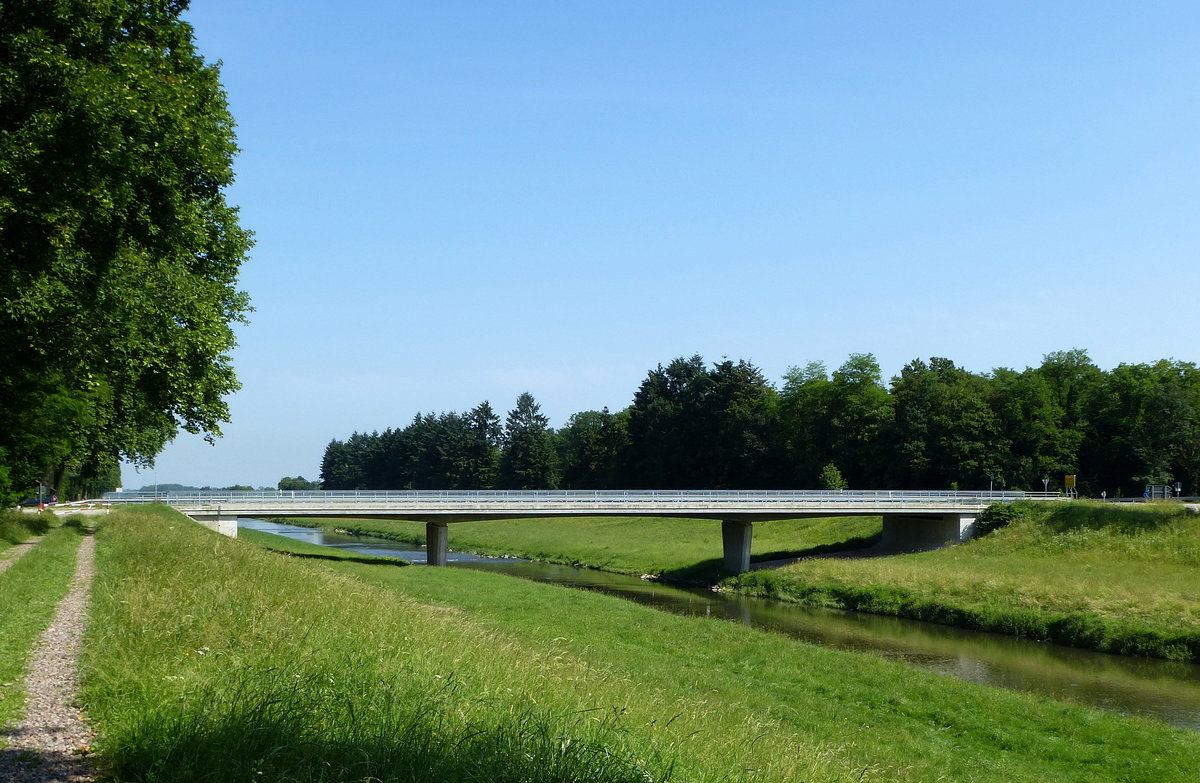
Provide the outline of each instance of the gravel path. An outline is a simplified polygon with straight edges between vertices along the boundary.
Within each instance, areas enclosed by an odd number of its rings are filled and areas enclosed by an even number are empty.
[[[31,549],[42,539],[42,535],[27,541],[13,546],[0,553],[0,573],[2,573]]]
[[[25,683],[27,713],[25,721],[0,734],[9,743],[0,753],[0,780],[10,783],[86,783],[96,780],[98,772],[84,757],[92,737],[75,702],[78,683],[76,660],[87,620],[86,612],[94,573],[94,537],[88,534],[79,547],[75,574],[69,593],[60,604],[53,620],[36,644]]]

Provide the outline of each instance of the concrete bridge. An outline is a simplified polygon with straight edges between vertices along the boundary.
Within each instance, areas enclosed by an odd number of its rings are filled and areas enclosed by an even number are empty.
[[[205,491],[186,493],[120,492],[107,494],[104,501],[117,504],[163,502],[205,525],[236,536],[236,518],[334,518],[389,519],[425,522],[429,565],[446,564],[448,525],[456,522],[546,517],[632,516],[712,519],[722,523],[723,567],[729,574],[749,571],[753,524],[762,521],[813,517],[882,516],[884,545],[901,550],[927,548],[971,538],[976,517],[988,504],[1028,500],[1065,500],[1056,493],[999,492],[879,491],[590,490],[460,491],[277,491],[243,492]]]

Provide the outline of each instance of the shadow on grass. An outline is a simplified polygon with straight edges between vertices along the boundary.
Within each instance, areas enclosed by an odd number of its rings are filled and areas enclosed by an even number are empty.
[[[671,764],[628,747],[618,716],[598,711],[557,717],[531,705],[521,708],[498,704],[491,710],[473,703],[462,717],[468,699],[451,683],[422,692],[405,685],[396,686],[330,675],[272,670],[247,676],[231,687],[217,688],[189,700],[181,710],[166,716],[147,715],[123,737],[113,739],[110,758],[116,779],[132,781],[295,781],[299,783],[353,780],[390,781],[494,781],[498,783],[629,783],[671,779]]]
[[[752,555],[750,559],[751,564],[782,560],[793,560],[820,555],[841,552],[856,552],[873,546],[881,540],[882,532],[871,536],[858,537],[831,544],[824,544],[799,550],[778,550]],[[683,567],[663,572],[659,577],[663,582],[690,585],[712,585],[731,575],[723,572],[723,558],[712,558]]]
[[[1064,533],[1076,530],[1095,530],[1104,529],[1121,534],[1135,534],[1149,532],[1190,517],[1186,507],[1175,503],[1157,502],[1139,504],[1065,503],[1053,505],[1046,514],[1044,523],[1048,529],[1056,533]]]
[[[92,780],[98,778],[98,771],[91,763],[80,756],[60,751],[35,751],[7,748],[0,751],[0,780],[9,781],[73,781]],[[0,737],[6,736],[0,732]]]
[[[262,547],[276,554],[283,555],[296,558],[375,565],[410,566],[412,562],[399,558],[389,558],[365,556],[361,557],[346,555],[331,555],[311,553],[300,553],[266,547]]]

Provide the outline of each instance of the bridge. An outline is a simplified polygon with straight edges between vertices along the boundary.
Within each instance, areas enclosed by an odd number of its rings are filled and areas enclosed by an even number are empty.
[[[728,574],[749,571],[753,523],[763,521],[814,517],[882,516],[884,545],[898,550],[928,548],[971,538],[977,515],[990,504],[1027,500],[1054,501],[1066,499],[1057,493],[857,490],[826,491],[786,490],[465,490],[457,491],[402,491],[116,492],[105,495],[105,502],[117,504],[162,502],[203,524],[236,537],[236,518],[322,518],[389,519],[426,522],[427,562],[431,565],[446,565],[449,524],[457,522],[545,517],[639,516],[667,518],[709,519],[722,522],[723,568]]]

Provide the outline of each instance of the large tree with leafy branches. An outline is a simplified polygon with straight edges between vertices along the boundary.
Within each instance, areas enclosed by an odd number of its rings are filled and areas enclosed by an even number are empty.
[[[239,387],[227,355],[234,344],[231,324],[242,320],[249,307],[235,280],[251,242],[223,191],[233,181],[234,127],[215,66],[205,62],[194,47],[191,27],[181,19],[187,0],[4,0],[0,5],[0,358],[0,497],[85,464],[113,464],[120,458],[146,463],[181,429],[214,437],[229,414],[224,397]]]

